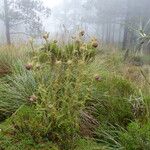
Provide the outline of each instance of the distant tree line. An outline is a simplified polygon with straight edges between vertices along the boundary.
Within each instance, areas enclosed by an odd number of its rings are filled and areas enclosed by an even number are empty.
[[[65,25],[66,29],[77,29],[78,26],[81,26],[87,30],[88,32],[101,38],[104,42],[112,44],[119,44],[123,50],[129,49],[136,45],[137,41],[144,35],[150,33],[150,0],[63,0],[63,3],[54,9],[52,13],[54,18],[58,19],[61,24]],[[51,14],[51,10],[43,5],[42,0],[3,0],[3,7],[2,5],[4,11],[0,12],[0,19],[4,22],[6,29],[7,44],[11,44],[11,37],[13,34],[17,34],[21,33],[30,35],[31,36],[38,36],[44,30],[41,18],[43,17],[47,17]],[[149,51],[150,49],[150,44],[147,44],[145,49]],[[142,45],[143,41],[142,39],[139,44]],[[20,33],[18,28],[21,28]]]
[[[100,37],[104,42],[114,44],[118,43],[125,50],[132,47],[136,45],[137,40],[140,36],[139,31],[144,30],[144,32],[149,32],[149,30],[148,26],[144,29],[150,18],[150,0],[96,0],[64,0],[63,3],[62,9],[58,8],[56,10],[55,17],[56,17],[62,21],[67,27],[68,28],[72,26],[73,27],[80,25],[87,28],[90,31],[94,34]],[[62,10],[63,11],[58,11],[58,10]]]

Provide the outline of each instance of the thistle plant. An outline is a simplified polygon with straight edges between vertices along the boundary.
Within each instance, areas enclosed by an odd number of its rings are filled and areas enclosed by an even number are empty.
[[[45,46],[41,49],[43,51],[47,50],[47,53],[51,59],[52,64],[57,60],[62,60],[60,61],[65,62],[69,60],[74,60],[72,61],[80,60],[84,60],[85,62],[89,62],[93,61],[94,57],[95,57],[98,45],[98,41],[96,39],[92,39],[92,41],[85,43],[83,39],[82,38],[86,32],[82,31],[79,33],[79,36],[74,38],[74,41],[65,45],[60,47],[56,40],[49,42],[47,38],[46,37],[46,42]]]

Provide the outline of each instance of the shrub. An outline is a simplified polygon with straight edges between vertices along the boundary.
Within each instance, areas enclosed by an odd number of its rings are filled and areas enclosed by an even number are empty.
[[[26,53],[24,49],[21,49],[20,51],[20,49],[13,46],[9,46],[11,47],[0,47],[0,77],[2,77],[6,75],[11,74],[12,70],[13,71],[11,67],[12,67],[14,63],[18,61],[18,59],[22,59],[22,61],[25,61],[26,60],[26,56],[25,52]]]

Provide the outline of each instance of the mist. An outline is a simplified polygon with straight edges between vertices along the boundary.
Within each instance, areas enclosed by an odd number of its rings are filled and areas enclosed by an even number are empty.
[[[147,35],[149,34],[149,29],[150,9],[149,11],[150,1],[148,0],[99,0],[59,0],[55,1],[51,0],[39,0],[35,1],[31,0],[7,0],[8,17],[9,21],[9,32],[11,40],[14,42],[28,39],[30,37],[38,38],[47,31],[54,37],[65,32],[72,34],[79,30],[85,30],[88,36],[94,36],[96,37],[105,43],[120,45],[123,49],[127,49],[135,44],[141,36],[141,31]],[[0,7],[1,7],[0,18],[0,42],[3,44],[8,42],[8,34],[6,30],[5,13],[6,13],[4,5],[5,0],[1,0]]]

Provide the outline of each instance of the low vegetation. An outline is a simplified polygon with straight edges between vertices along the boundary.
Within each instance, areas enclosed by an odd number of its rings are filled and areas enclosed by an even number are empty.
[[[37,150],[110,150],[146,150],[150,149],[150,94],[149,65],[145,60],[141,65],[136,65],[129,56],[125,59],[125,54],[122,52],[103,49],[97,39],[93,38],[85,42],[83,37],[85,32],[81,31],[78,36],[68,43],[62,44],[55,40],[49,41],[48,34],[43,36],[46,44],[41,48],[33,48],[30,50],[25,50],[28,48],[5,47],[1,47],[0,66],[0,129],[0,149],[5,150],[30,150],[28,149]]]

